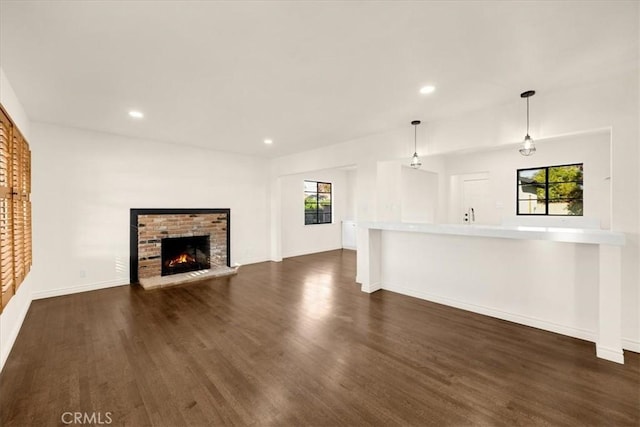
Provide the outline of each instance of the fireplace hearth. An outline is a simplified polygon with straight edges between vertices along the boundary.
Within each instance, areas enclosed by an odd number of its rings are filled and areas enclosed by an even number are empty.
[[[165,238],[161,240],[161,259],[162,265],[161,276],[184,273],[192,271],[196,271],[210,268],[210,239],[208,235],[206,236],[178,237],[174,238]]]

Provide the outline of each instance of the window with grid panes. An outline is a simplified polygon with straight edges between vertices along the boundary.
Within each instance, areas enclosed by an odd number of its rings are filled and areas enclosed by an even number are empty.
[[[584,171],[583,164],[571,164],[567,165],[551,166],[517,170],[517,215],[583,216],[583,179]]]
[[[305,225],[318,224],[328,224],[332,223],[332,184],[327,182],[309,181],[304,180],[304,199]]]

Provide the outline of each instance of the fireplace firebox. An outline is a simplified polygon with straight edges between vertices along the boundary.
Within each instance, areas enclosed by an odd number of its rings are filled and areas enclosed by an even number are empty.
[[[210,236],[198,236],[167,238],[161,239],[161,275],[164,276],[211,268],[210,259]]]

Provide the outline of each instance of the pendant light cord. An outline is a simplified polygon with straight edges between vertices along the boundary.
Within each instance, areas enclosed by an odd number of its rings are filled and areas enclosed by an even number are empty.
[[[529,135],[529,97],[527,97],[527,135]]]
[[[414,153],[417,153],[417,125],[414,125]]]

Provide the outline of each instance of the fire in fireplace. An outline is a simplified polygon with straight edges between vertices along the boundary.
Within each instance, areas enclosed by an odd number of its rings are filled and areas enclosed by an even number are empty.
[[[161,240],[161,256],[162,266],[161,275],[163,276],[200,270],[210,268],[210,236],[205,236],[180,237],[176,238],[165,238]]]

